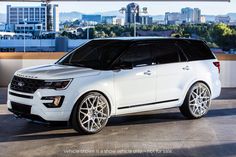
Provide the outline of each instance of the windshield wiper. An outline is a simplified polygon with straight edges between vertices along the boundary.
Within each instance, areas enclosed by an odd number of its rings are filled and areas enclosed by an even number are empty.
[[[71,64],[74,66],[85,67],[86,67],[84,64],[76,63]]]
[[[58,63],[62,65],[74,66],[85,67],[85,65],[84,64],[76,63],[72,63],[64,62],[60,62],[62,63]]]

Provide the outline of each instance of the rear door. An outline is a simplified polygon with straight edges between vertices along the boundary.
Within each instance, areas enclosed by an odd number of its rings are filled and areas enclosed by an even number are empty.
[[[180,47],[176,44],[175,40],[160,40],[159,42],[155,43],[152,47],[152,51],[153,57],[156,61],[157,65],[157,99],[156,97],[157,102],[177,102],[181,97],[183,93],[183,90],[185,85],[188,80],[188,78],[191,74],[191,66],[187,61],[187,59],[185,55],[182,51]]]

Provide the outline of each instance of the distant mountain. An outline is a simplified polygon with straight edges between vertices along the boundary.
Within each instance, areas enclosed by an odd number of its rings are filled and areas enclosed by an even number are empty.
[[[226,15],[230,16],[230,17],[232,21],[236,21],[236,13],[229,13]]]
[[[73,21],[77,19],[82,19],[82,15],[85,13],[77,12],[63,12],[59,14],[60,18],[61,23],[62,22],[69,21]],[[118,11],[109,11],[105,12],[97,12],[92,14],[97,14],[103,16],[115,16],[120,17],[125,16]]]
[[[215,21],[215,17],[217,16],[214,15],[203,15],[206,17],[206,21]],[[229,13],[227,14],[231,19],[232,21],[236,21],[236,13]]]
[[[6,14],[0,13],[0,23],[6,23]]]
[[[84,13],[77,12],[73,11],[75,12],[62,12],[59,14],[59,18],[60,22],[71,21],[73,21],[77,19],[81,19],[82,18],[82,14]]]
[[[117,10],[118,11],[113,11],[101,12],[94,13],[97,14],[104,16],[113,16],[122,17],[125,15],[121,13]]]
[[[75,12],[64,12],[60,13],[60,21],[62,22],[69,21],[73,21],[77,19],[81,19],[83,14],[84,13],[73,11]],[[118,10],[116,11],[99,12],[92,13],[94,14],[98,14],[102,16],[111,16],[124,17],[124,14],[121,14]],[[159,21],[164,20],[165,15],[151,15],[149,16],[153,17],[153,21]],[[213,21],[211,22],[215,21],[215,17],[217,17],[214,15],[203,15],[206,17],[206,21]],[[229,13],[226,15],[230,16],[230,17],[232,21],[236,21],[236,13]],[[5,14],[0,14],[0,22],[3,21],[5,22]]]

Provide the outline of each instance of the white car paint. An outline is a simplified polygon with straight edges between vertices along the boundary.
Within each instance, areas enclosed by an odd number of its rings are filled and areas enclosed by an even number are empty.
[[[72,79],[72,80],[66,89],[59,90],[51,89],[38,89],[32,94],[13,90],[8,85],[8,108],[12,110],[11,102],[15,102],[31,106],[30,114],[37,115],[48,121],[69,121],[73,108],[78,100],[87,92],[96,91],[103,93],[109,101],[110,107],[110,116],[113,116],[125,114],[174,107],[178,107],[182,105],[186,95],[191,86],[197,82],[203,82],[208,86],[211,92],[211,99],[213,99],[220,95],[221,86],[218,69],[212,62],[217,62],[217,59],[209,59],[207,60],[188,61],[164,64],[157,64],[138,66],[131,69],[105,70],[96,70],[89,68],[56,64],[45,65],[22,69],[18,71],[13,75],[26,78],[45,80],[55,80]],[[45,100],[40,99],[47,96],[65,96],[62,106],[58,108],[49,108],[44,105]],[[34,98],[32,99],[25,98],[9,94],[11,92],[26,96],[31,96]]]
[[[92,91],[99,91],[106,95],[111,105],[111,116],[123,114],[167,108],[180,106],[182,104],[186,94],[191,85],[198,81],[204,81],[209,87],[212,94],[212,98],[219,96],[221,87],[219,79],[218,69],[211,63],[217,60],[209,60],[207,61],[197,61],[182,63],[177,63],[158,65],[139,67],[133,69],[108,71],[102,71],[85,68],[53,64],[51,65],[41,66],[23,69],[16,72],[15,75],[23,75],[29,77],[35,77],[38,79],[44,79],[48,80],[73,78],[73,80],[67,89],[63,90],[45,89],[39,89],[33,94],[24,93],[12,90],[8,87],[9,92],[33,96],[32,100],[18,97],[8,94],[8,108],[11,108],[11,101],[21,103],[32,106],[31,114],[38,115],[49,121],[68,121],[70,117],[73,107],[78,99],[87,92]],[[61,108],[48,108],[43,105],[42,96],[56,96],[59,95],[63,95],[66,97]],[[146,104],[150,102],[150,105],[119,109],[118,108],[142,104]],[[154,103],[177,98],[177,101],[170,102]],[[183,70],[185,66],[189,66],[189,70]],[[150,71],[150,74],[144,74],[149,71]]]

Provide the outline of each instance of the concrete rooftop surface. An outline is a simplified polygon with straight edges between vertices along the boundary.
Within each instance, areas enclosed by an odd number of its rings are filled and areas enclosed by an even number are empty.
[[[16,119],[11,113],[7,111],[6,102],[6,89],[1,87],[0,92],[0,157],[11,157],[18,156],[22,157],[37,156],[86,156],[159,156],[186,157],[229,157],[236,156],[236,88],[232,88],[222,89],[221,96],[217,99],[212,101],[211,109],[205,117],[197,120],[188,120],[182,116],[177,108],[171,109],[161,110],[120,117],[114,117],[109,120],[108,124],[100,133],[92,135],[79,135],[69,126],[62,124],[50,126],[46,124],[41,124],[21,119]]]

